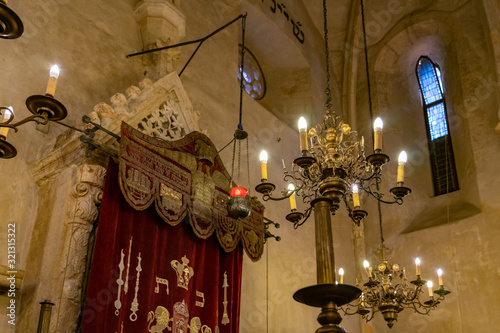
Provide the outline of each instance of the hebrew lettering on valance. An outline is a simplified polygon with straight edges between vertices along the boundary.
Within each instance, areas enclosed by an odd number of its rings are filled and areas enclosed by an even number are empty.
[[[220,244],[227,252],[234,250],[241,242],[248,256],[254,261],[260,259],[263,251],[265,229],[263,219],[263,206],[256,200],[252,200],[252,213],[248,218],[235,220],[227,216],[226,204],[229,198],[229,190],[230,178],[222,163],[212,142],[203,133],[193,132],[176,141],[166,141],[148,136],[124,123],[122,127],[122,135],[120,143],[120,168],[119,185],[126,200],[135,210],[144,210],[154,203],[157,212],[168,225],[175,226],[187,216],[194,233],[200,238],[205,239],[212,235],[215,231]]]

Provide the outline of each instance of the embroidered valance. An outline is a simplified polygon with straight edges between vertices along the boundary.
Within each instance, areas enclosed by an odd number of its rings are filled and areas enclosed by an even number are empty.
[[[123,122],[120,146],[120,164],[119,185],[126,200],[135,210],[144,210],[154,202],[157,212],[168,225],[176,226],[187,216],[194,232],[199,238],[206,239],[215,231],[220,244],[227,253],[234,250],[241,241],[248,256],[254,261],[260,260],[263,250],[265,229],[263,219],[264,206],[252,198],[252,212],[248,218],[236,220],[227,216],[226,204],[229,198],[230,177],[223,165],[211,140],[202,133],[193,132],[176,141],[166,141],[147,136]]]

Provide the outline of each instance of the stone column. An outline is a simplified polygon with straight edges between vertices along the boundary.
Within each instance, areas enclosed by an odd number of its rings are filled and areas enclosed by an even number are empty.
[[[60,144],[48,154],[30,166],[31,172],[38,185],[38,206],[26,264],[26,272],[21,290],[21,301],[16,330],[20,332],[36,332],[39,309],[39,302],[49,298],[54,304],[50,324],[50,332],[75,332],[80,310],[83,278],[87,261],[87,247],[89,234],[98,215],[97,206],[100,202],[104,183],[105,169],[94,160],[86,159],[84,147],[78,138],[79,134],[69,131],[58,138]]]
[[[62,293],[57,305],[57,316],[51,326],[51,332],[75,332],[80,311],[83,283],[83,278],[85,271],[87,260],[87,252],[89,236],[94,223],[98,217],[99,213],[97,206],[101,203],[104,183],[104,178],[106,170],[103,166],[83,164],[80,168],[78,176],[79,180],[74,187],[71,194],[74,200],[74,206],[73,211],[69,211],[70,215],[68,222],[68,227],[69,233],[66,239],[63,252],[63,261],[61,264],[64,279],[62,289]]]

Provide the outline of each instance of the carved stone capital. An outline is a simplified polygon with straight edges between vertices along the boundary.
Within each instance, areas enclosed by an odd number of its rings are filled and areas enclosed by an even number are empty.
[[[79,177],[79,181],[75,186],[72,194],[77,200],[75,204],[76,205],[74,217],[71,222],[76,223],[80,222],[92,224],[98,218],[98,210],[97,206],[102,202],[102,195],[106,170],[104,167],[97,165],[92,165],[84,164],[80,169],[78,177]]]
[[[179,4],[179,1],[158,0],[141,0],[135,10],[136,19],[139,24],[140,30],[145,47],[156,42],[158,39],[169,39],[172,45],[178,43],[185,35],[185,17],[178,8]]]

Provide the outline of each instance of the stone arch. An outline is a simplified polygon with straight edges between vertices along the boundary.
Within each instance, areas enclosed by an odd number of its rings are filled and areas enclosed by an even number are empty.
[[[476,178],[468,116],[463,107],[466,97],[463,93],[462,77],[459,68],[459,59],[461,55],[454,42],[456,38],[452,23],[445,18],[444,14],[437,14],[433,17],[411,18],[411,24],[403,20],[386,36],[386,40],[376,56],[374,63],[374,74],[371,80],[374,110],[383,116],[388,128],[386,137],[387,147],[392,153],[405,149],[409,155],[409,163],[407,164],[408,184],[413,190],[414,199],[405,208],[408,212],[399,225],[400,232],[409,232],[440,225],[448,222],[446,206],[450,203],[450,222],[461,220],[480,212]],[[424,116],[415,68],[418,60],[422,55],[428,56],[441,66],[451,134],[461,190],[440,196],[434,197]]]

